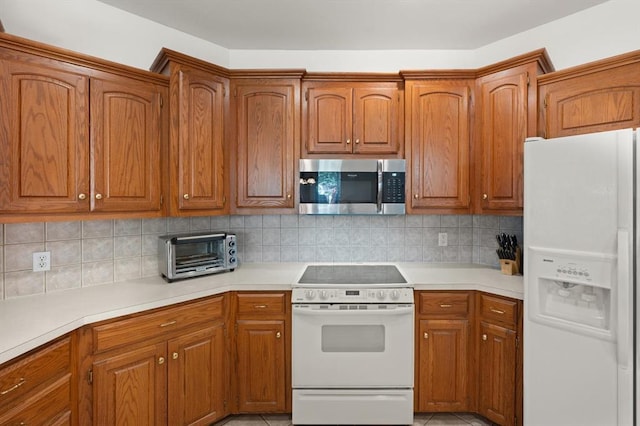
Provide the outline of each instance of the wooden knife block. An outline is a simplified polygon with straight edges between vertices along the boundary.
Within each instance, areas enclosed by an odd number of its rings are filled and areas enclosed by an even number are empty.
[[[499,260],[501,267],[501,272],[506,275],[517,275],[521,272],[519,267],[521,259],[521,251],[520,247],[517,247],[516,252],[516,260],[504,259]]]

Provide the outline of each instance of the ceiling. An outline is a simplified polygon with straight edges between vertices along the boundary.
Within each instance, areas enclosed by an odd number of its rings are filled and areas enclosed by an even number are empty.
[[[474,49],[607,1],[603,0],[99,0],[105,3],[211,42],[228,49],[311,50],[345,50],[460,49]]]

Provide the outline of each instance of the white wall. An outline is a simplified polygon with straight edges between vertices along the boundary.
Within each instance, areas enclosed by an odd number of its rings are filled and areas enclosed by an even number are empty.
[[[640,48],[640,0],[613,0],[556,21],[474,50],[318,51],[275,51],[229,50],[93,0],[0,0],[0,17],[7,32],[28,38],[145,69],[149,67],[161,47],[167,47],[230,68],[304,68],[310,71],[394,72],[406,69],[472,68],[489,64],[546,46],[557,70]]]
[[[94,0],[0,0],[0,17],[6,32],[12,34],[106,59],[144,69],[149,69],[162,46],[227,67],[229,66],[229,51],[219,46]]]

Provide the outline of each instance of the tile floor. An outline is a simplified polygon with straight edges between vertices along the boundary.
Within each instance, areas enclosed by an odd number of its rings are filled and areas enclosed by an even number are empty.
[[[491,426],[492,423],[476,415],[465,413],[437,413],[433,414],[417,414],[414,418],[413,426]],[[291,415],[238,415],[228,417],[219,422],[214,424],[214,426],[291,426]]]

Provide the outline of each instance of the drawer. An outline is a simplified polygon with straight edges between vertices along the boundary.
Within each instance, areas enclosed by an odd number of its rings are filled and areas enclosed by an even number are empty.
[[[466,316],[469,311],[469,304],[470,294],[466,292],[420,292],[419,297],[420,308],[419,313],[422,314],[438,316]]]
[[[116,320],[93,328],[94,353],[165,335],[177,330],[193,325],[221,318],[223,314],[223,296],[175,307],[163,309],[155,312],[121,320]]]
[[[5,425],[61,425],[70,424],[71,390],[71,375],[67,374],[42,390],[25,396],[19,404],[7,410],[0,410],[0,424]]]
[[[237,299],[238,315],[277,314],[283,315],[286,313],[285,293],[237,293]]]
[[[71,341],[68,337],[40,350],[0,370],[0,407],[18,399],[23,399],[30,391],[43,384],[63,375],[70,373]],[[0,412],[5,411],[0,409]]]
[[[512,299],[506,299],[484,294],[480,294],[480,314],[483,318],[509,324],[515,327],[517,320],[517,301]]]

